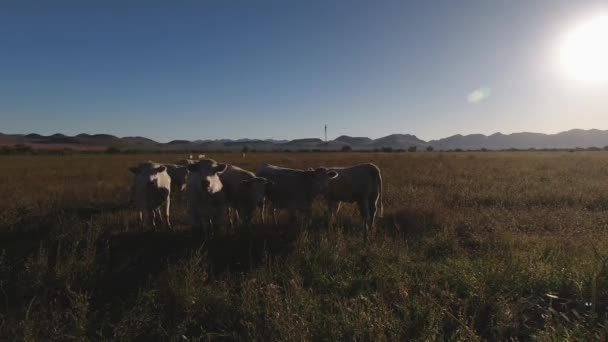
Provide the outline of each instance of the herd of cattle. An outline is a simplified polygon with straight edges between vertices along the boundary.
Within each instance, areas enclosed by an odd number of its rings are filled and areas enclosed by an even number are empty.
[[[149,161],[129,169],[134,175],[132,199],[139,212],[140,224],[145,225],[144,213],[150,218],[152,225],[156,226],[156,216],[170,228],[170,213],[171,193],[186,192],[194,233],[209,236],[216,233],[218,228],[224,225],[225,217],[229,217],[232,226],[234,219],[243,224],[249,225],[258,209],[261,223],[265,221],[265,210],[272,208],[273,223],[277,224],[277,211],[286,210],[292,219],[299,213],[310,216],[314,199],[318,196],[323,196],[327,202],[330,221],[338,211],[342,202],[357,203],[366,231],[372,227],[379,205],[382,212],[382,180],[379,168],[375,165],[370,163],[347,167],[318,167],[305,170],[280,167],[268,164],[264,164],[254,173],[230,164],[219,163],[212,159],[189,159],[172,164],[161,164]]]

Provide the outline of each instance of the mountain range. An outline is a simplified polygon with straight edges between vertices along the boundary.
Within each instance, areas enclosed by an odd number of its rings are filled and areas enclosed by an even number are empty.
[[[434,150],[452,150],[456,149],[469,150],[487,149],[492,150],[517,149],[560,149],[601,147],[608,146],[608,130],[589,129],[591,130],[574,129],[554,134],[532,133],[526,132],[509,134],[495,133],[491,135],[476,134],[464,135],[459,134],[436,140],[424,141],[411,134],[394,134],[376,139],[365,137],[354,137],[343,135],[326,143],[321,139],[313,138],[289,140],[257,139],[243,139],[233,140],[229,139],[209,140],[174,140],[166,143],[162,143],[140,136],[120,138],[110,134],[81,134],[70,136],[59,133],[47,136],[34,133],[30,134],[0,134],[0,146],[24,145],[42,149],[104,150],[109,148],[141,150],[241,150],[246,147],[252,150],[270,151],[275,150],[340,150],[347,146],[353,150],[396,149],[407,149],[414,146],[419,150],[432,146]]]

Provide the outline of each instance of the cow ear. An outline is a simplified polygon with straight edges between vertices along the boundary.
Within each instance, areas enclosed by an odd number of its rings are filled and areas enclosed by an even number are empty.
[[[192,172],[196,172],[198,170],[198,166],[200,165],[197,164],[188,164],[187,167],[188,171]]]
[[[220,164],[214,167],[214,173],[219,174],[223,173],[227,168],[229,166],[226,164]]]
[[[329,176],[329,179],[334,179],[338,177],[338,173],[334,171],[330,171],[326,174]]]
[[[166,167],[162,165],[158,167],[157,166],[156,171],[159,173],[161,173],[165,171],[166,169]]]
[[[138,174],[139,172],[139,167],[131,167],[129,168],[130,172],[132,172],[134,174]]]

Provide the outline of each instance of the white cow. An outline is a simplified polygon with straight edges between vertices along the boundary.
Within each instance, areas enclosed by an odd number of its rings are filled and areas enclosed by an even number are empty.
[[[382,216],[383,209],[382,202],[382,179],[380,169],[375,165],[371,163],[367,163],[349,167],[331,167],[327,169],[338,173],[339,177],[335,180],[329,183],[325,196],[329,206],[330,220],[339,212],[341,202],[353,203],[357,203],[361,215],[364,221],[365,234],[373,226],[379,203],[380,209],[380,216]]]
[[[233,165],[229,165],[225,171],[219,175],[222,182],[226,200],[229,210],[233,208],[237,216],[244,224],[250,224],[254,214],[256,207],[260,207],[261,214],[263,214],[264,202],[264,198],[266,193],[267,187],[271,182],[264,178],[258,177],[252,172],[243,169]],[[229,215],[232,224],[232,215]],[[261,219],[263,223],[263,215]]]
[[[172,193],[176,193],[181,192],[186,190],[187,180],[189,172],[186,166],[182,165],[170,164],[164,164],[171,179],[171,189]]]
[[[190,155],[185,159],[178,160],[175,164],[180,165],[186,166],[197,163],[200,160],[206,159],[204,154],[199,154],[197,159],[195,159],[193,155]]]
[[[157,213],[162,224],[163,219],[161,211],[161,207],[164,203],[165,221],[168,228],[171,228],[170,217],[170,203],[171,177],[167,174],[165,166],[149,161],[134,167],[130,167],[130,171],[135,175],[134,180],[133,193],[135,206],[139,211],[139,217],[142,228],[144,225],[144,212],[148,213],[151,220],[152,226],[156,227],[156,216]]]
[[[227,169],[227,164],[218,164],[215,160],[209,159],[204,159],[188,166],[190,173],[188,178],[187,191],[189,199],[193,233],[193,237],[202,238],[203,233],[207,238],[217,233],[218,229],[224,225],[225,203],[225,196],[219,175]]]
[[[264,164],[256,173],[257,177],[262,177],[272,181],[267,190],[267,197],[272,204],[273,208],[273,217],[275,224],[277,223],[276,210],[285,209],[289,212],[290,218],[295,218],[296,212],[302,212],[309,217],[312,210],[312,204],[314,199],[325,192],[329,183],[339,176],[337,172],[329,170],[325,168],[319,168],[312,170],[304,170],[285,168],[268,164]]]

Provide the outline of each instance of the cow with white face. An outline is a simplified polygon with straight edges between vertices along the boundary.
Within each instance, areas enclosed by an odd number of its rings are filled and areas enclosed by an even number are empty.
[[[260,212],[263,213],[264,199],[268,186],[271,182],[264,178],[258,177],[253,173],[243,169],[234,165],[229,165],[225,171],[219,175],[222,182],[226,200],[229,207],[229,215],[232,225],[232,217],[231,212],[233,211],[241,222],[249,225],[254,215],[256,208],[260,207]]]
[[[382,179],[380,170],[375,164],[369,163],[347,167],[332,167],[327,169],[339,173],[339,178],[330,183],[325,193],[325,197],[328,203],[329,209],[329,222],[333,219],[339,210],[341,202],[353,203],[357,203],[361,216],[364,221],[364,229],[365,235],[373,227],[374,221],[379,208],[382,216]]]
[[[304,170],[285,168],[268,164],[264,164],[256,173],[257,177],[262,177],[273,182],[267,189],[267,197],[272,204],[273,208],[273,217],[275,224],[277,224],[276,211],[283,209],[287,210],[291,218],[294,219],[297,212],[301,212],[310,217],[312,210],[312,203],[317,196],[324,194],[331,181],[338,177],[338,173],[324,168],[319,168],[312,170]]]
[[[203,233],[208,238],[213,234],[217,233],[218,229],[224,225],[225,201],[225,196],[220,176],[227,168],[227,164],[218,164],[215,160],[209,159],[203,159],[194,164],[188,165],[188,169],[190,172],[188,179],[187,189],[190,205],[190,210],[194,237],[202,238]]]
[[[171,179],[163,165],[149,161],[134,167],[130,167],[130,171],[134,174],[134,179],[133,194],[135,206],[139,211],[139,217],[142,228],[145,224],[144,215],[144,211],[150,218],[152,226],[156,227],[156,214],[162,224],[163,219],[161,209],[164,204],[165,222],[168,228],[171,228],[169,207],[170,208]]]

